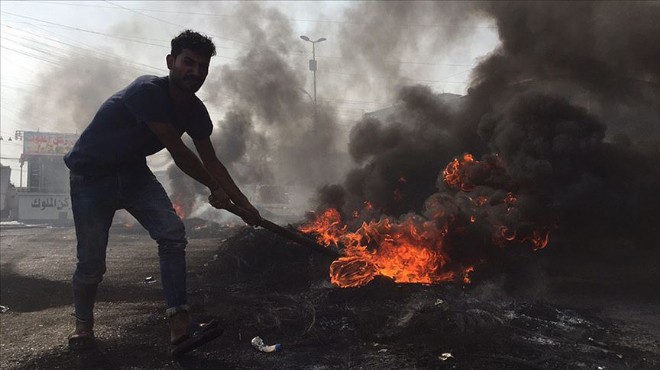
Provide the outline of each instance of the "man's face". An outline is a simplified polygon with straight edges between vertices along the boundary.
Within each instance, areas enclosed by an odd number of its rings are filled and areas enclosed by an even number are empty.
[[[199,90],[203,84],[208,73],[210,59],[189,49],[183,49],[181,53],[174,58],[171,54],[167,56],[167,64],[170,71],[169,76],[172,83],[179,89],[187,93],[193,94]]]

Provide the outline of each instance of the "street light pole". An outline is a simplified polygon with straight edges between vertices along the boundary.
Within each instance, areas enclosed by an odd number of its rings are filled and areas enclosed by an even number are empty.
[[[305,41],[312,43],[313,49],[313,59],[309,61],[309,67],[310,69],[313,73],[313,84],[314,100],[315,110],[316,108],[317,102],[317,98],[316,77],[317,63],[315,57],[315,44],[326,40],[326,38],[320,38],[316,41],[312,41],[309,37],[303,35],[299,37]]]
[[[316,106],[317,102],[317,96],[316,79],[316,75],[317,65],[315,57],[315,42],[312,42],[313,50],[313,60],[312,58],[313,64],[313,81],[314,99],[314,103]],[[310,64],[310,69],[312,69],[312,64]]]

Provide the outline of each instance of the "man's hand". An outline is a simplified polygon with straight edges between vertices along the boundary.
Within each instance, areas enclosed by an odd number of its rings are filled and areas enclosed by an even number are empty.
[[[208,198],[210,204],[217,209],[221,209],[225,208],[228,203],[229,205],[230,199],[229,197],[222,188],[223,187],[219,187],[213,190],[211,194]]]
[[[249,215],[242,216],[243,221],[249,225],[252,226],[258,225],[259,221],[263,218],[261,217],[259,212],[251,203],[247,202],[243,202],[236,205],[247,211]]]
[[[250,202],[246,200],[238,204],[234,207],[239,207],[245,211],[247,214],[239,215],[248,225],[253,226],[257,225],[262,218],[261,217],[259,212]],[[227,195],[221,187],[217,188],[219,189],[214,190],[208,199],[210,204],[214,207],[218,209],[226,209],[231,203],[230,197]]]

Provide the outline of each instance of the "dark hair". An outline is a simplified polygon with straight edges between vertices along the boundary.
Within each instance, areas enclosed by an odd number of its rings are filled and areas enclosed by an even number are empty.
[[[186,30],[171,40],[171,55],[175,57],[181,53],[183,49],[189,49],[206,56],[209,58],[216,55],[216,51],[215,46],[209,37],[191,30]]]

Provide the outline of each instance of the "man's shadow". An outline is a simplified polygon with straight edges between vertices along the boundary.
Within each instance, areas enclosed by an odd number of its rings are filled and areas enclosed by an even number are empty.
[[[166,326],[153,324],[155,320],[148,320],[137,325],[126,328],[126,335],[110,338],[97,338],[97,342],[93,347],[83,350],[73,350],[63,345],[21,363],[18,369],[42,369],[51,368],[74,369],[108,369],[131,368],[167,368],[172,367],[182,369],[217,369],[232,368],[229,364],[214,356],[204,355],[204,347],[174,359],[170,354],[170,345],[166,339],[169,335],[169,331]]]

